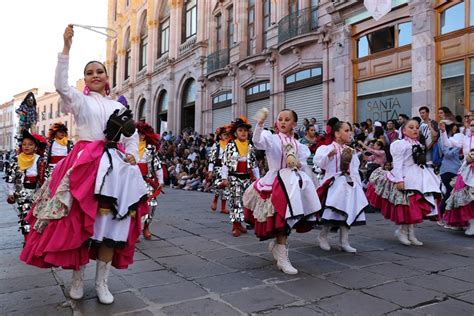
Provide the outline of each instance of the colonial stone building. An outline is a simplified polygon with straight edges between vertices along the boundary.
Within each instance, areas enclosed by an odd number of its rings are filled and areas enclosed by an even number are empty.
[[[117,38],[108,40],[106,63],[110,72],[114,96],[125,95],[138,119],[147,119],[158,131],[171,130],[175,133],[187,128],[206,134],[242,114],[251,118],[259,108],[265,106],[271,109],[272,119],[285,107],[296,110],[301,119],[315,117],[320,125],[332,115],[352,122],[366,119],[383,120],[394,118],[400,113],[413,114],[423,104],[434,109],[447,105],[459,116],[474,106],[474,0],[392,0],[392,11],[377,22],[372,18],[360,0],[244,0],[240,1],[220,0],[109,0],[108,26],[118,32]]]
[[[14,119],[16,115],[15,110],[13,105],[15,101],[11,100],[0,105],[0,152],[7,151],[14,149],[16,144],[14,141],[15,130]]]

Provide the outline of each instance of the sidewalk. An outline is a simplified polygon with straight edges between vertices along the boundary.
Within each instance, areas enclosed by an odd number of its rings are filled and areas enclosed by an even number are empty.
[[[423,223],[418,230],[418,236],[426,245],[422,247],[407,247],[399,244],[393,236],[394,226],[381,218],[380,214],[368,214],[368,225],[351,229],[351,243],[360,251],[356,255],[343,253],[336,249],[337,236],[332,233],[330,242],[336,248],[328,252],[321,251],[315,242],[318,231],[290,236],[290,259],[300,273],[294,276],[286,275],[278,271],[267,249],[267,242],[258,242],[251,232],[238,238],[231,237],[228,216],[209,210],[211,195],[205,193],[166,189],[166,194],[160,196],[157,220],[152,224],[153,240],[139,242],[134,264],[127,270],[112,270],[109,283],[116,302],[108,307],[97,302],[93,283],[95,266],[93,261],[86,270],[85,300],[71,301],[67,296],[71,273],[62,269],[44,270],[26,266],[17,259],[21,248],[21,237],[17,230],[16,217],[13,207],[7,204],[2,180],[0,184],[0,235],[3,241],[0,246],[0,315],[132,315],[245,315],[252,314],[305,316],[310,315],[474,315],[474,239],[455,231],[440,228],[434,223]]]

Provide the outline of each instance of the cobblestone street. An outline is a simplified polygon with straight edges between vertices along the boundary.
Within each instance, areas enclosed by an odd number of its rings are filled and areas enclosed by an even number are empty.
[[[25,265],[18,260],[22,239],[17,230],[16,217],[13,207],[5,202],[6,195],[2,181],[0,196],[0,234],[2,241],[0,245],[0,315],[238,315],[255,314],[278,315],[458,315],[474,315],[474,239],[464,236],[462,232],[443,229],[433,223],[423,223],[418,231],[419,239],[426,243],[424,247],[406,247],[398,243],[393,236],[394,226],[381,218],[381,214],[368,214],[368,225],[351,229],[351,244],[359,250],[356,255],[343,253],[336,249],[326,252],[319,249],[316,241],[317,231],[304,234],[291,234],[290,239],[290,259],[300,273],[294,276],[286,275],[278,271],[267,249],[267,242],[259,242],[252,233],[237,238],[231,237],[227,215],[209,211],[211,195],[198,192],[188,192],[169,189],[160,198],[159,212],[152,228],[153,240],[139,242],[134,264],[127,270],[113,270],[108,282],[116,302],[108,306],[98,304],[93,284],[95,265],[92,261],[86,270],[85,298],[81,301],[69,300],[68,294],[71,272],[60,269],[39,269]],[[337,235],[332,233],[331,244],[337,245]]]

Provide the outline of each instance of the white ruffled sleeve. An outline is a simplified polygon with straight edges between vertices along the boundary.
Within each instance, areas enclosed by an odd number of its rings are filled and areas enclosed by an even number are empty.
[[[395,183],[399,183],[404,182],[404,170],[403,166],[405,147],[405,140],[398,140],[391,144],[390,148],[390,152],[392,156],[393,160],[393,169],[387,174],[387,178],[391,181]]]
[[[252,141],[255,146],[258,150],[269,150],[272,146],[272,141],[271,136],[272,136],[271,132],[266,130],[262,127],[257,124],[253,133]]]
[[[83,105],[85,96],[75,88],[69,86],[68,79],[69,59],[69,55],[64,55],[60,53],[58,56],[58,61],[56,69],[55,78],[55,87],[61,98],[60,101],[61,108],[61,112],[65,114],[72,113],[75,117],[79,116],[80,111]]]
[[[318,147],[318,148],[313,158],[313,164],[324,170],[327,169],[328,164],[331,160],[328,156],[330,153],[334,148],[332,145],[325,145]]]
[[[134,156],[136,161],[138,162],[139,160],[138,143],[139,145],[139,136],[137,131],[135,131],[135,132],[132,136],[128,137],[126,137],[122,136],[121,141],[125,148],[125,152]]]

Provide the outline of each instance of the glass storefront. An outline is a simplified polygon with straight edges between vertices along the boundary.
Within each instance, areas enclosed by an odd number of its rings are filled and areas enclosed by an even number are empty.
[[[411,72],[400,74],[378,79],[376,79],[357,83],[357,121],[360,122],[370,118],[374,121],[380,121],[397,120],[399,114],[405,114],[411,117],[412,109]]]
[[[465,89],[464,80],[464,70],[465,72],[464,64],[466,63],[462,60],[441,65],[441,101],[440,106],[445,106],[449,108],[456,115],[464,115],[464,93]]]

